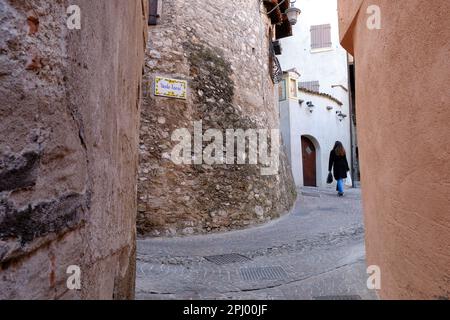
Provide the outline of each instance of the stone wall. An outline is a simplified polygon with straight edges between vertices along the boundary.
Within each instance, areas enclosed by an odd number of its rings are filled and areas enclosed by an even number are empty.
[[[140,107],[142,65],[147,34],[144,30],[147,1],[142,0],[126,1],[119,0],[31,1],[0,0],[0,112],[0,299],[120,299],[134,297],[136,186],[138,159],[138,131]],[[66,8],[73,3],[81,8],[81,30],[69,30],[66,26]],[[66,272],[69,265],[78,265],[81,269],[81,290],[67,290],[66,281],[69,276]]]
[[[447,104],[450,98],[449,58],[450,44],[447,39],[450,32],[450,22],[447,16],[450,9],[450,2],[446,0],[427,1],[423,0],[397,1],[379,0],[339,1],[342,44],[355,56],[356,76],[356,97],[361,176],[366,229],[366,245],[368,265],[379,265],[381,272],[381,284],[380,297],[387,299],[450,299],[450,164],[449,160],[450,150],[450,109]],[[365,14],[370,5],[378,5],[381,15],[381,29],[369,30],[366,23],[373,15]]]
[[[168,236],[229,230],[267,221],[280,216],[289,209],[295,198],[295,190],[284,152],[282,152],[279,175],[261,176],[260,165],[176,165],[167,157],[176,143],[171,140],[172,133],[178,128],[186,128],[193,132],[193,121],[203,120],[203,131],[211,128],[219,130],[260,128],[279,129],[277,87],[272,83],[269,67],[269,21],[256,1],[240,0],[236,1],[164,0],[159,26],[149,26],[149,42],[147,46],[145,74],[145,91],[142,116],[140,155],[140,176],[138,188],[138,233],[147,236]],[[188,96],[186,101],[154,96],[152,87],[155,75],[188,80]]]

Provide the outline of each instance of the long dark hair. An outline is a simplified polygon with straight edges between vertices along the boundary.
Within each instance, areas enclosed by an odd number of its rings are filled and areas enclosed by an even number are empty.
[[[345,149],[343,145],[340,141],[336,141],[335,145],[333,149],[336,155],[339,156],[345,156],[346,154],[346,153]]]

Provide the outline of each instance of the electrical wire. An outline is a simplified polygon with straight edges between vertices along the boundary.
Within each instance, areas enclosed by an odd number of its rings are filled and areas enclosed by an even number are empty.
[[[282,0],[278,5],[276,5],[273,9],[266,13],[267,12],[260,11],[260,13],[269,15],[281,6],[286,0]],[[259,0],[260,5],[262,4],[264,0]],[[293,1],[295,3],[296,1],[297,0]]]

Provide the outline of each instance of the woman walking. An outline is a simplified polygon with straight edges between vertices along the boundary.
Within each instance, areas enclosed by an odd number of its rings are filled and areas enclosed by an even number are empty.
[[[330,153],[329,164],[329,172],[330,174],[333,168],[333,175],[337,182],[337,186],[338,196],[344,196],[344,181],[347,177],[347,173],[350,169],[348,163],[345,149],[340,141],[336,141],[335,145],[333,149]]]

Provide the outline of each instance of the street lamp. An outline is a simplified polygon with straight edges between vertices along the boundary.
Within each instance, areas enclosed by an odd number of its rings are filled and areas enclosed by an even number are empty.
[[[309,109],[310,113],[312,113],[315,107],[313,103],[310,101],[309,102],[308,100],[307,105]]]
[[[293,6],[295,5],[296,0],[292,1],[291,0],[290,6],[285,12],[289,21],[291,25],[295,25],[297,22],[298,18],[299,14],[300,16],[301,10]]]

